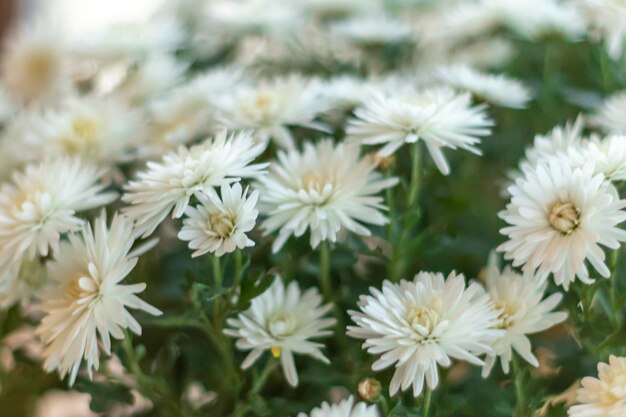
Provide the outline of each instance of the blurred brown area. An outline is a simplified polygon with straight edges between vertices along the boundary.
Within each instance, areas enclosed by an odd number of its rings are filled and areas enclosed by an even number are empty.
[[[12,25],[17,17],[18,11],[18,6],[19,0],[0,0],[0,44],[3,44],[4,40]]]

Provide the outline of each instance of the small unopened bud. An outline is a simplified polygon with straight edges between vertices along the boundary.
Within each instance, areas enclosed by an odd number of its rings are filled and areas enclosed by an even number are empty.
[[[358,392],[361,398],[369,402],[377,402],[380,396],[381,390],[381,385],[379,381],[373,378],[364,378],[358,385]]]

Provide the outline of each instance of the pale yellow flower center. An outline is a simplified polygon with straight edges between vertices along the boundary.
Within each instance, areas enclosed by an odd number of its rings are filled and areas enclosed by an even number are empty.
[[[210,215],[207,222],[207,227],[216,234],[220,237],[224,239],[230,237],[234,232],[236,228],[236,217],[234,213],[228,211],[226,212],[221,212]]]
[[[552,228],[564,235],[567,235],[571,233],[578,227],[580,220],[580,210],[570,202],[556,202],[552,207],[549,214],[549,222]]]
[[[501,329],[507,329],[512,325],[513,321],[513,317],[516,313],[518,309],[514,306],[509,304],[503,301],[499,300],[495,302],[495,308],[501,311],[498,317],[499,322],[497,327]]]
[[[64,285],[64,290],[68,297],[73,300],[78,300],[92,296],[99,292],[99,286],[89,274],[90,273],[78,273]]]
[[[440,315],[436,310],[425,306],[415,306],[410,309],[407,316],[407,320],[413,329],[417,330],[420,334],[425,333],[430,334],[440,321]],[[426,332],[423,332],[425,328]]]
[[[291,334],[295,331],[297,323],[293,315],[283,311],[278,312],[271,316],[268,322],[268,329],[271,335],[277,338],[281,338],[287,336]]]
[[[78,117],[73,122],[71,131],[65,136],[61,138],[62,145],[68,154],[76,154],[81,153],[92,147],[97,143],[99,130],[99,125],[95,120],[85,117]]]

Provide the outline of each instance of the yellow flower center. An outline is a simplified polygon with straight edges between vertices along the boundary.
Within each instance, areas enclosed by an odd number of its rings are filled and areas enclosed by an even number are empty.
[[[410,309],[407,316],[407,320],[413,329],[417,331],[424,336],[431,333],[440,321],[440,314],[435,310],[425,306],[415,306]]]
[[[78,117],[73,121],[71,131],[65,136],[61,138],[62,145],[67,153],[72,154],[77,154],[82,153],[96,144],[98,139],[99,127],[97,121],[86,117]]]
[[[227,212],[221,212],[210,215],[206,226],[220,237],[224,239],[230,237],[234,232],[236,228],[236,218],[235,214],[229,211]]]
[[[562,203],[564,202],[556,202],[552,207],[549,214],[549,222],[552,228],[564,235],[567,235],[571,233],[578,227],[580,220],[580,210],[570,202]]]

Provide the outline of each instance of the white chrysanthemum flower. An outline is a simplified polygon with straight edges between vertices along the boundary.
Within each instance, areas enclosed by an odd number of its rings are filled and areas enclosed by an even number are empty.
[[[331,30],[335,37],[339,39],[345,39],[359,45],[367,46],[376,46],[402,42],[410,40],[412,35],[411,26],[405,21],[393,18],[383,15],[372,15],[370,16],[358,16],[348,19],[339,21],[331,26]]]
[[[225,0],[211,2],[209,9],[209,19],[218,30],[228,31],[231,35],[251,34],[260,33],[280,37],[293,33],[304,24],[303,13],[296,7],[287,7],[282,3],[271,0],[247,0],[234,2]]]
[[[525,157],[521,164],[522,169],[533,168],[539,160],[551,157],[567,155],[570,151],[575,150],[580,148],[583,141],[582,132],[584,125],[584,120],[580,115],[573,123],[567,122],[565,126],[556,126],[548,133],[544,135],[535,135],[532,146],[527,149],[525,153]]]
[[[569,39],[576,39],[584,35],[586,27],[586,23],[583,17],[573,5],[555,0],[480,0],[476,2],[464,2],[450,12],[442,26],[443,35],[458,38],[465,38],[489,33],[501,27],[505,27],[519,35],[531,39],[536,39],[544,35],[557,34]]]
[[[57,253],[61,234],[79,229],[83,221],[75,213],[109,204],[118,197],[115,192],[103,192],[105,187],[98,182],[103,173],[93,166],[84,164],[80,159],[60,159],[27,166],[23,171],[14,173],[11,183],[6,183],[0,187],[0,269],[5,268],[7,264],[17,262],[25,256],[29,259],[34,259],[36,255],[47,256],[51,247]]]
[[[539,161],[536,166],[527,168],[522,176],[508,190],[512,200],[499,215],[508,225],[500,231],[510,239],[498,247],[498,251],[504,252],[505,259],[513,260],[513,266],[521,266],[526,274],[537,274],[541,281],[553,273],[555,282],[567,289],[576,278],[587,284],[594,282],[584,261],[589,261],[602,277],[610,277],[610,272],[605,263],[605,255],[600,245],[616,250],[622,241],[626,241],[626,231],[616,226],[626,219],[626,200],[620,200],[616,192],[601,173],[594,174],[595,165],[588,163],[581,167],[572,167],[569,159],[556,157]]]
[[[142,139],[140,132],[142,125],[142,118],[140,113],[131,109],[122,101],[112,98],[84,97],[67,100],[60,108],[50,109],[37,116],[33,116],[23,136],[23,143],[29,156],[34,159],[42,160],[48,157],[77,156],[101,166],[107,167],[119,162],[132,160]]]
[[[239,181],[242,177],[255,177],[262,173],[268,163],[252,164],[250,163],[264,151],[264,145],[255,143],[250,133],[244,132],[228,135],[225,129],[213,138],[189,148],[182,147],[176,152],[169,153],[163,157],[161,162],[148,162],[147,169],[137,174],[137,180],[132,181],[125,187],[127,192],[121,198],[131,206],[124,208],[125,213],[135,220],[139,231],[145,236],[150,235],[173,209],[172,218],[181,218],[192,196],[215,194],[214,187]]]
[[[81,39],[75,48],[80,54],[103,61],[129,58],[134,59],[156,53],[173,53],[180,47],[187,37],[186,31],[181,22],[174,16],[161,16],[144,22],[132,22],[118,23],[108,26],[99,32]]]
[[[378,95],[367,100],[362,107],[355,109],[355,118],[348,123],[347,132],[349,138],[365,144],[386,144],[379,152],[382,156],[390,155],[405,143],[414,143],[420,140],[424,142],[435,163],[441,172],[446,175],[451,171],[442,151],[445,147],[453,149],[461,148],[476,154],[481,154],[476,146],[480,141],[480,137],[488,135],[493,122],[487,117],[484,105],[472,106],[471,97],[469,93],[457,94],[450,89],[432,89],[421,93],[412,93],[390,97]]]
[[[591,123],[600,128],[607,133],[622,134],[626,134],[626,92],[621,92],[612,96],[605,100],[597,111],[594,117],[591,118]]]
[[[500,322],[498,327],[506,332],[504,336],[494,341],[492,345],[493,352],[486,356],[483,371],[483,377],[487,377],[499,356],[502,368],[505,373],[509,373],[509,366],[514,351],[533,366],[537,367],[539,363],[531,349],[531,344],[528,335],[543,331],[567,319],[567,313],[551,311],[558,305],[562,298],[562,293],[555,293],[544,299],[543,298],[548,281],[541,282],[531,275],[523,276],[515,273],[508,265],[501,273],[493,263],[487,268],[486,281],[486,288],[495,308],[500,311]]]
[[[159,96],[182,82],[185,73],[188,68],[188,64],[177,59],[169,54],[159,53],[152,53],[134,70],[130,72],[116,90],[116,93],[121,95],[130,102],[140,104]]]
[[[29,104],[35,102],[53,103],[71,91],[72,84],[70,71],[65,43],[58,31],[46,25],[40,23],[35,25],[24,27],[14,33],[7,44],[2,60],[2,74],[1,81],[4,88],[13,101],[22,104]]]
[[[248,85],[240,85],[230,94],[221,96],[215,104],[217,108],[217,119],[222,126],[229,129],[253,129],[260,141],[265,141],[270,138],[282,147],[294,147],[294,140],[287,126],[291,125],[306,127],[312,129],[326,131],[327,127],[313,120],[329,106],[325,99],[323,85],[317,80],[308,80],[295,75],[284,78],[280,77],[270,80],[263,80],[254,86]]]
[[[278,251],[290,236],[302,236],[308,229],[310,233],[310,244],[314,249],[322,241],[336,242],[339,231],[345,229],[364,236],[370,236],[370,230],[362,224],[381,225],[386,224],[387,218],[380,212],[385,209],[382,197],[375,196],[381,191],[396,184],[398,178],[385,178],[375,171],[376,163],[372,158],[360,158],[358,147],[348,144],[333,145],[332,140],[323,140],[316,144],[306,143],[302,152],[295,150],[279,153],[277,162],[270,167],[270,174],[259,179],[258,188],[261,194],[260,211],[268,218],[261,224],[267,234],[279,231],[278,236],[272,246],[274,252]]]
[[[378,417],[381,415],[375,405],[368,406],[365,402],[361,402],[354,404],[354,399],[352,396],[336,404],[331,405],[325,402],[322,403],[320,407],[314,408],[309,414],[305,413],[299,413],[297,417]]]
[[[292,281],[286,287],[280,278],[276,277],[275,281],[265,292],[253,299],[249,309],[239,314],[237,319],[229,318],[226,323],[233,328],[223,330],[226,335],[237,337],[236,348],[244,350],[251,350],[241,365],[242,369],[246,369],[252,365],[264,351],[269,350],[275,358],[280,358],[285,377],[290,385],[295,386],[299,383],[293,355],[298,354],[308,355],[325,363],[330,363],[321,351],[322,344],[309,339],[328,336],[333,333],[327,328],[335,324],[335,318],[324,318],[331,308],[331,304],[322,305],[322,299],[317,289],[313,288],[302,293],[297,282]]]
[[[141,325],[128,313],[127,308],[139,309],[153,315],[161,315],[160,311],[135,296],[146,288],[146,284],[123,285],[119,284],[137,264],[137,253],[130,252],[134,241],[132,222],[124,217],[116,215],[108,228],[106,216],[102,215],[92,225],[84,224],[80,235],[71,233],[68,241],[62,242],[60,249],[48,265],[49,276],[54,283],[53,287],[42,295],[41,310],[46,314],[36,331],[46,346],[44,353],[45,360],[44,367],[48,372],[58,369],[62,378],[69,373],[69,384],[73,384],[82,361],[85,360],[90,378],[93,370],[99,368],[99,340],[106,355],[111,353],[111,336],[121,340],[124,336],[122,329],[128,328],[137,334],[141,334]]]
[[[209,121],[212,120],[214,108],[213,106],[215,97],[235,87],[242,77],[242,72],[235,68],[217,68],[199,75],[187,83],[174,89],[165,96],[150,104],[150,111],[152,118],[148,136],[149,142],[144,152],[148,155],[174,149],[180,145],[189,143],[200,136],[209,133],[210,125]]]
[[[612,135],[605,138],[593,137],[584,143],[581,147],[570,152],[573,164],[584,165],[585,162],[589,161],[593,163],[595,173],[602,173],[608,181],[626,181],[626,136],[622,135]]]
[[[254,246],[254,242],[245,235],[254,228],[258,212],[255,207],[258,199],[258,190],[247,196],[247,188],[244,192],[240,183],[235,183],[232,187],[228,185],[222,185],[220,192],[221,200],[216,194],[202,195],[198,196],[201,204],[195,207],[188,207],[185,211],[184,225],[178,235],[181,240],[189,241],[189,248],[195,250],[191,257],[196,257],[209,252],[219,256],[232,252],[236,249]]]
[[[342,109],[357,106],[361,104],[370,96],[374,94],[377,90],[373,82],[348,75],[342,75],[331,78],[324,82],[324,93],[333,107]]]
[[[626,37],[626,3],[622,0],[577,0],[590,23],[593,29],[597,31],[599,36],[604,39],[607,52],[613,59],[617,60],[622,56]]]
[[[348,326],[348,336],[366,340],[362,346],[372,355],[381,355],[371,367],[376,372],[394,364],[396,368],[389,389],[391,395],[395,395],[399,390],[405,391],[412,386],[414,396],[419,396],[423,389],[425,380],[430,389],[434,389],[439,383],[438,366],[449,367],[452,359],[465,360],[476,365],[484,365],[479,355],[492,352],[490,344],[505,333],[497,329],[499,312],[493,306],[483,288],[475,282],[466,287],[465,278],[452,272],[445,279],[442,273],[419,272],[412,281],[403,280],[396,284],[385,280],[381,291],[374,288],[370,289],[371,295],[361,295],[358,305],[361,311],[348,311],[356,326]]]
[[[445,83],[457,89],[465,90],[482,99],[493,104],[505,107],[516,108],[525,108],[532,95],[530,90],[518,80],[510,78],[501,74],[498,75],[479,72],[468,66],[464,65],[451,65],[453,66],[443,67],[437,71],[437,77]]]
[[[577,400],[579,404],[571,406],[568,410],[569,417],[623,417],[626,412],[626,358],[610,355],[608,364],[600,362],[597,366],[598,372],[598,378],[590,377],[586,377],[582,379],[582,386],[577,392]]]

